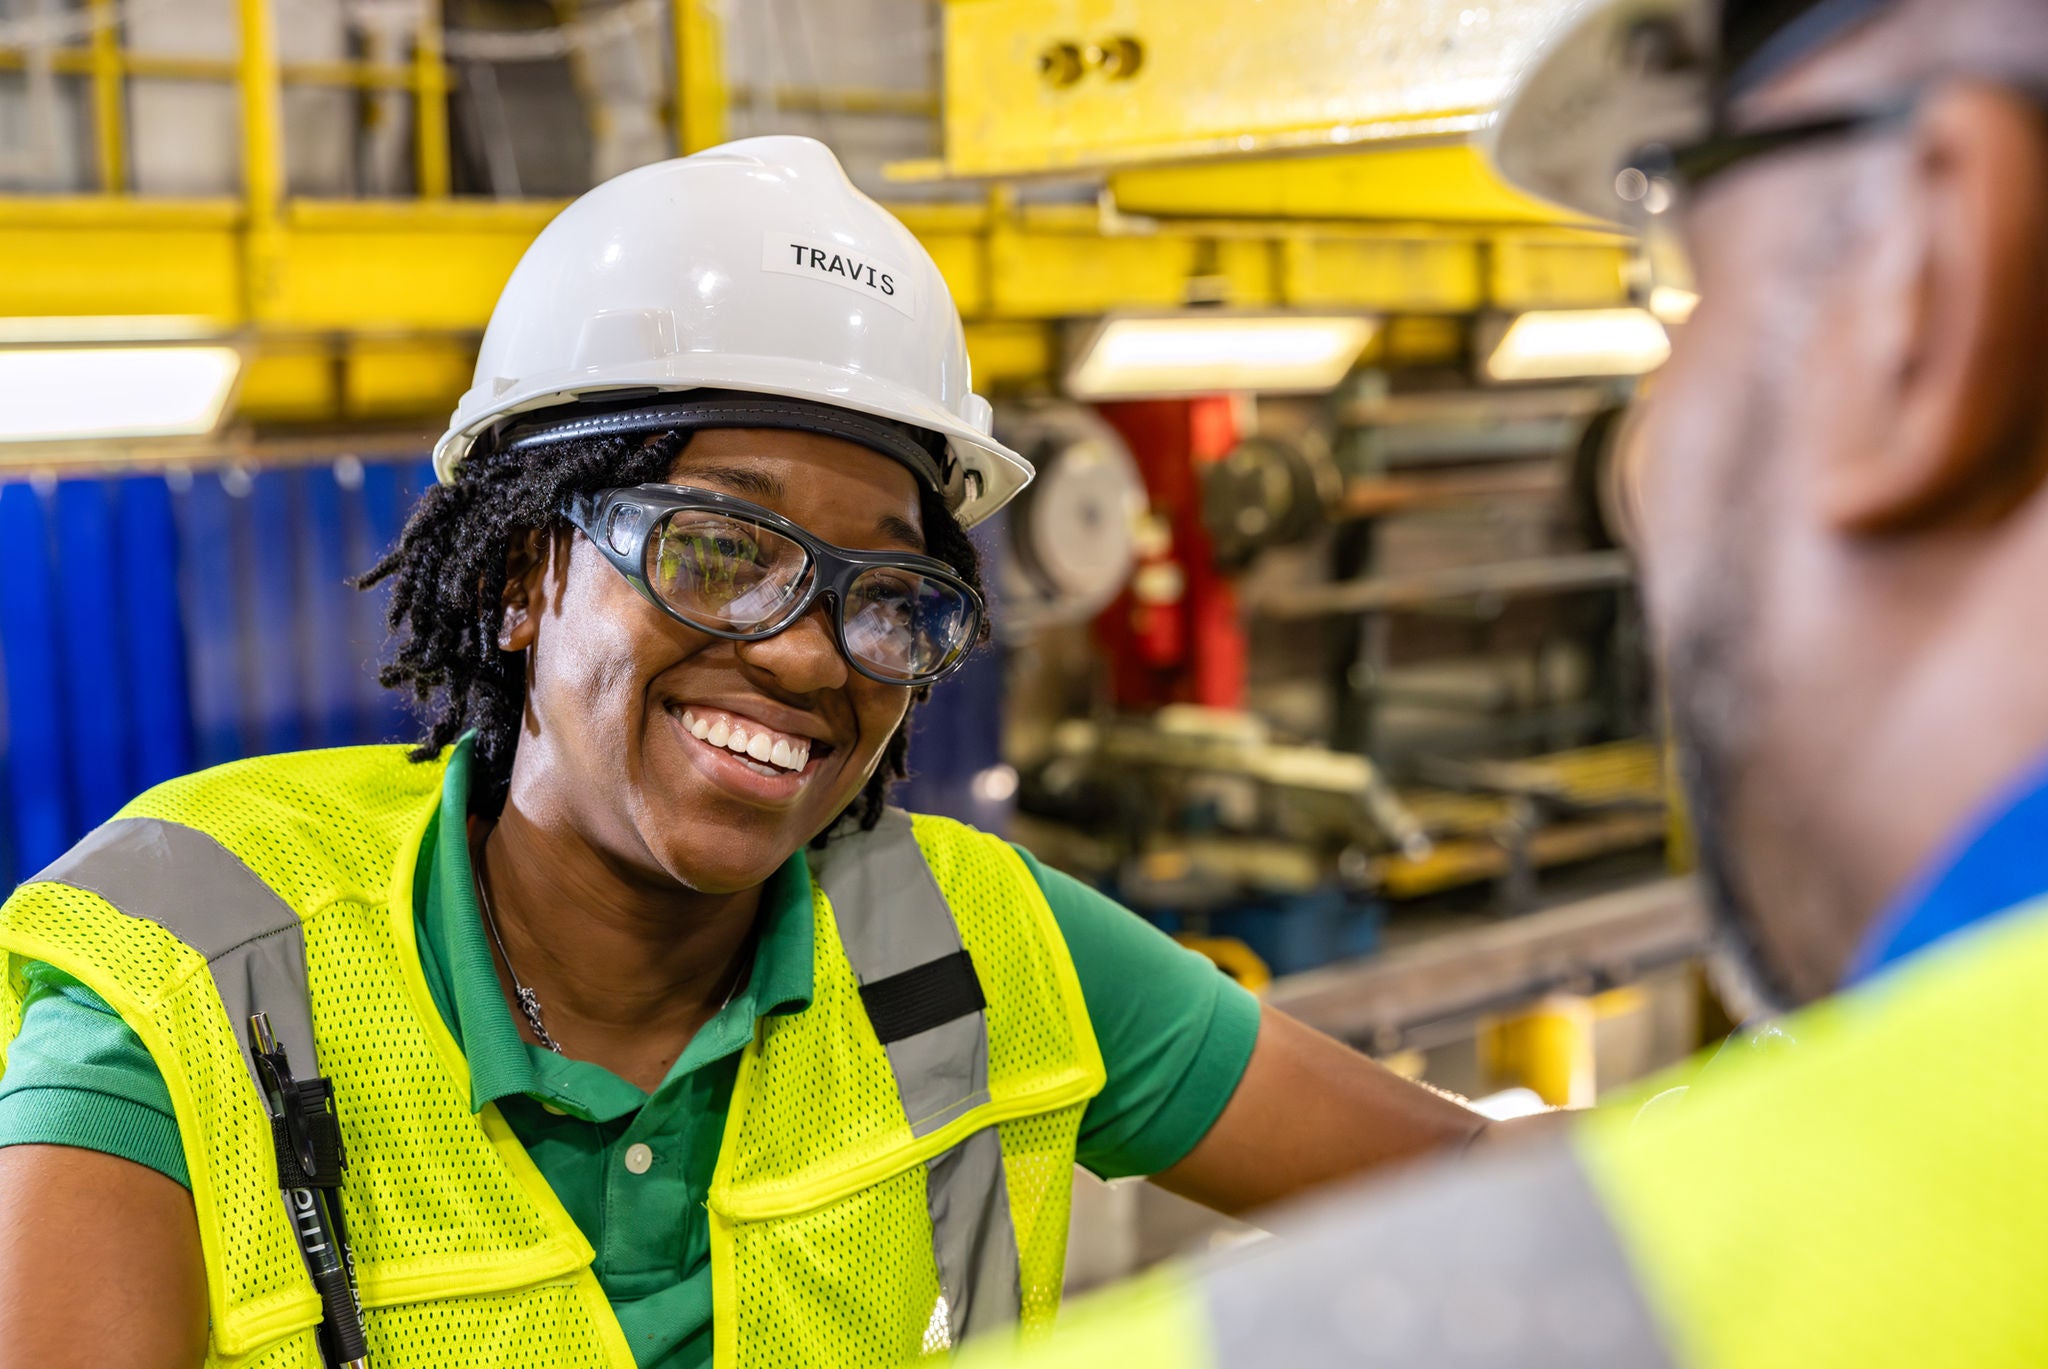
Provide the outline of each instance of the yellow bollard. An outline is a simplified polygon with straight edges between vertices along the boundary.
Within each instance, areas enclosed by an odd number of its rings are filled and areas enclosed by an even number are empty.
[[[1495,1087],[1527,1086],[1552,1107],[1585,1107],[1594,1103],[1597,1086],[1594,1049],[1595,1002],[1581,995],[1550,995],[1518,1014],[1484,1019],[1477,1037],[1481,1065]]]

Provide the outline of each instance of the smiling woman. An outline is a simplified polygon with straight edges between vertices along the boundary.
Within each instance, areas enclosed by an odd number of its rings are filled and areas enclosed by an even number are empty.
[[[0,981],[0,1021],[19,1021],[0,1092],[0,1342],[25,1363],[345,1363],[346,1294],[316,1299],[280,1190],[325,1190],[352,1252],[370,1358],[378,1365],[889,1366],[1001,1328],[1046,1326],[1059,1302],[1072,1167],[1139,1175],[1234,1212],[1365,1167],[1473,1139],[1480,1119],[1273,1012],[1119,906],[989,835],[887,806],[913,706],[984,634],[976,557],[964,530],[1022,487],[1030,468],[989,437],[989,406],[969,389],[961,325],[931,259],[812,142],[766,138],[635,171],[584,196],[540,236],[504,291],[467,396],[435,453],[441,481],[365,583],[390,580],[397,651],[384,682],[413,693],[428,723],[421,745],[255,758],[153,789],[6,902],[0,940],[19,972]],[[307,1082],[264,1112],[241,1028],[260,1011]]]
[[[978,557],[944,499],[889,455],[809,429],[831,421],[826,406],[794,400],[712,394],[647,415],[666,429],[517,444],[468,458],[460,480],[429,492],[398,548],[365,579],[394,578],[392,622],[402,641],[384,682],[409,689],[435,712],[421,758],[476,732],[480,812],[495,816],[522,750],[532,766],[559,746],[604,769],[607,802],[666,784],[641,811],[640,856],[692,888],[758,884],[791,849],[819,834],[845,809],[856,826],[873,827],[891,781],[905,774],[907,733],[899,725],[921,689],[960,661],[980,633]],[[948,617],[951,647],[918,676],[883,683],[884,669],[840,648],[877,611],[889,577],[942,580],[965,611]],[[726,714],[722,755],[699,745],[684,713]],[[776,740],[811,753],[801,774],[773,773]],[[662,851],[647,832],[690,833],[696,851]],[[715,858],[755,863],[719,876],[705,865]],[[758,740],[770,773],[739,759]],[[772,824],[731,801],[781,814]],[[779,427],[719,427],[728,421]]]

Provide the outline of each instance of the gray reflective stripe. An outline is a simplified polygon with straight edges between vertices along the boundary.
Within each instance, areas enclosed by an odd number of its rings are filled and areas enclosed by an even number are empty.
[[[811,871],[830,900],[845,952],[859,982],[867,985],[962,950],[958,927],[915,840],[909,814],[889,808],[874,830],[839,837],[811,856]],[[913,1134],[922,1137],[988,1100],[986,1018],[977,1012],[888,1045],[887,1050]]]
[[[861,984],[881,980],[963,949],[957,924],[917,843],[908,813],[889,808],[872,831],[843,835],[810,856],[811,871],[830,901],[847,957]],[[927,1198],[950,1340],[1015,1322],[1021,1314],[1019,1260],[997,1130],[987,1127],[928,1162]],[[913,1135],[926,1136],[989,1100],[987,1014],[977,1011],[885,1047]]]
[[[1442,1369],[1669,1369],[1674,1366],[1620,1245],[1569,1144],[1561,1140],[1461,1165],[1447,1165],[1346,1197],[1274,1240],[1205,1266],[1198,1278],[1214,1338],[1216,1369],[1287,1364],[1292,1369],[1409,1369],[1420,1364]]]
[[[236,1040],[248,1061],[247,1020],[254,1011],[265,1011],[299,1078],[319,1073],[314,1043],[302,925],[296,913],[235,854],[198,829],[157,819],[133,817],[104,824],[30,881],[56,882],[96,894],[123,914],[155,923],[206,958]]]
[[[951,1338],[955,1342],[995,1327],[1014,1325],[1021,1315],[1020,1260],[1012,1224],[999,1133],[987,1126],[928,1162],[927,1193],[934,1235],[934,1252],[948,1309]]]

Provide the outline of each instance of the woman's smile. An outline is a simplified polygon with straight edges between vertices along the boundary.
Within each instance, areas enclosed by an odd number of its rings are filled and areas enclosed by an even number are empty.
[[[685,756],[708,780],[735,797],[758,805],[779,807],[796,801],[825,769],[836,748],[831,742],[796,731],[772,727],[749,711],[704,705],[670,706],[665,710],[684,736]]]

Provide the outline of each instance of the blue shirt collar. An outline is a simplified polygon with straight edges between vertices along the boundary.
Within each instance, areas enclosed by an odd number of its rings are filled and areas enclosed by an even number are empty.
[[[1870,926],[1844,978],[1852,986],[1954,933],[2048,894],[2048,757],[2041,758],[1974,825]]]

